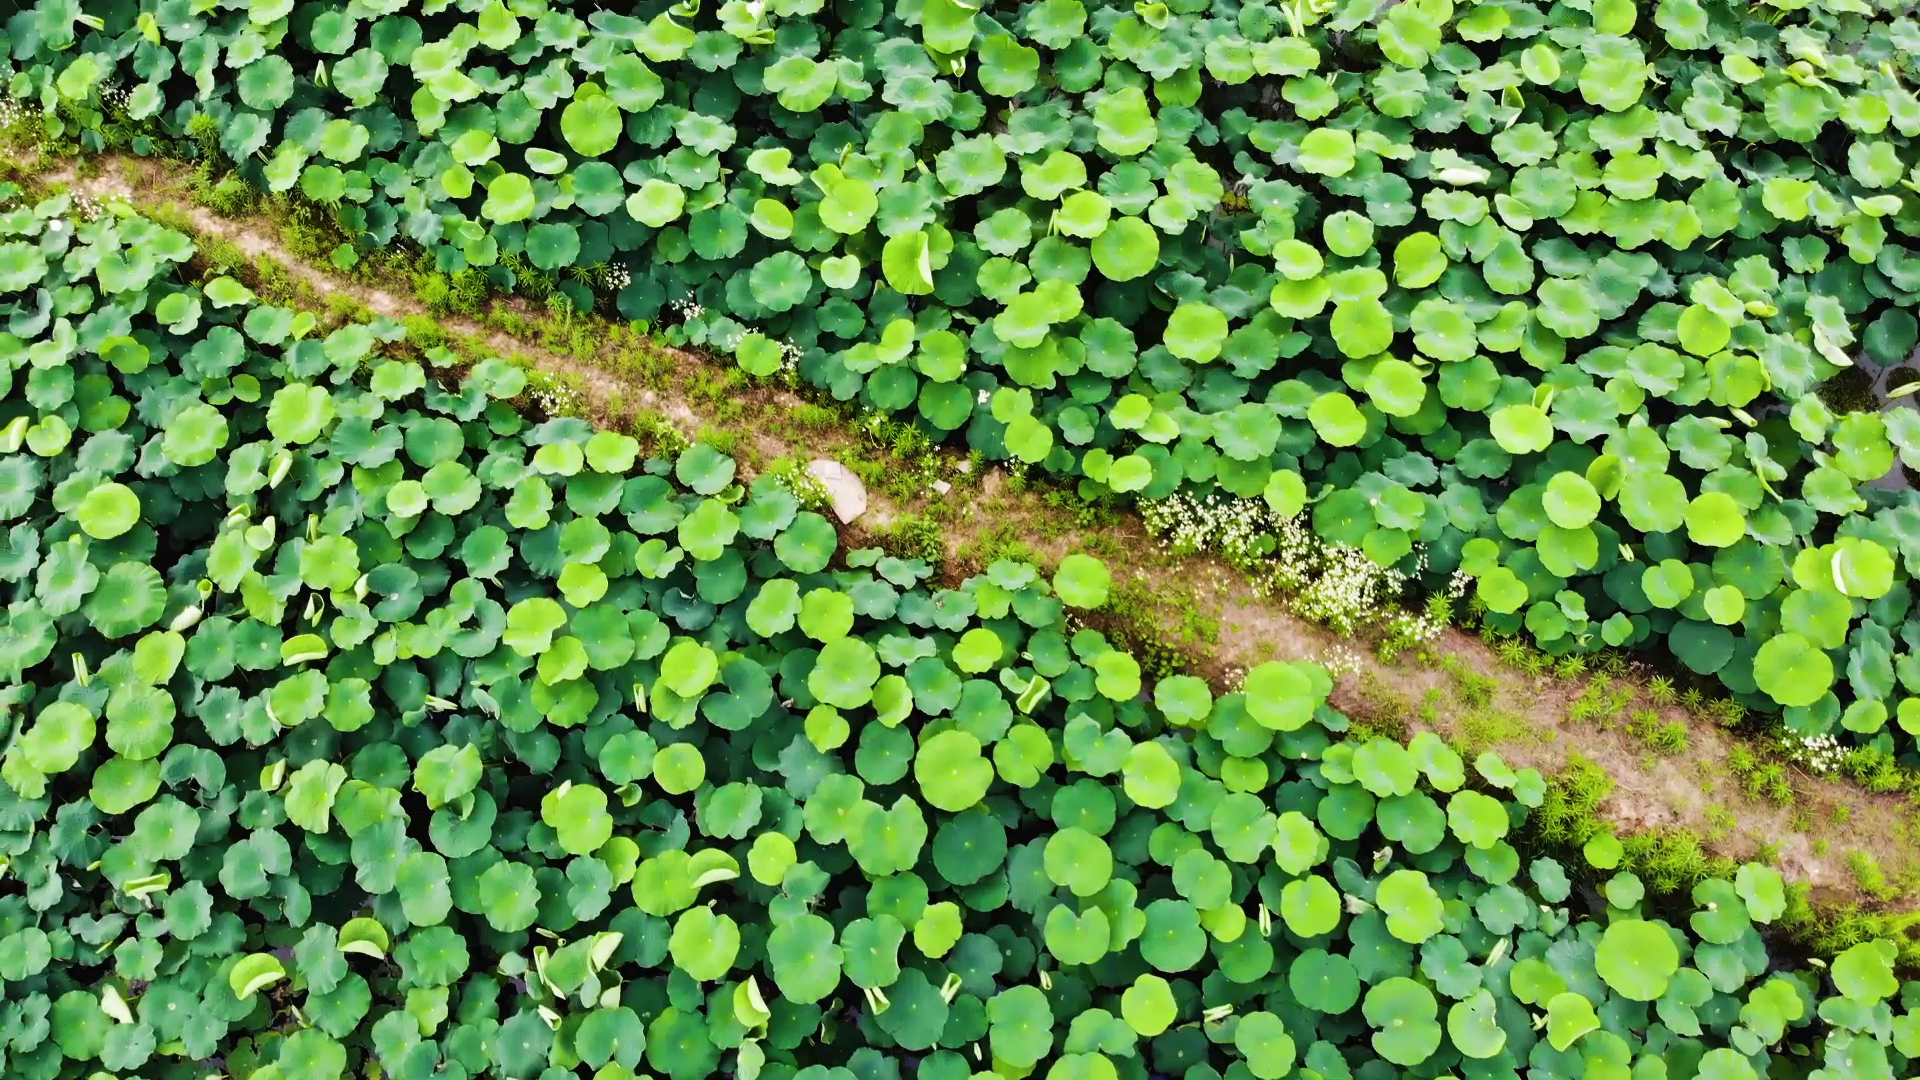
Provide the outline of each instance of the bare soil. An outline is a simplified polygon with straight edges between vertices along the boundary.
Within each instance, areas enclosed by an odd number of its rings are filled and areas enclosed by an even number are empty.
[[[1175,653],[1179,664],[1227,690],[1251,667],[1268,659],[1308,659],[1346,666],[1335,691],[1335,706],[1370,724],[1436,732],[1475,752],[1491,748],[1511,764],[1556,775],[1577,755],[1602,767],[1615,784],[1598,813],[1619,832],[1683,828],[1699,835],[1709,853],[1737,858],[1767,857],[1823,900],[1881,910],[1915,911],[1920,901],[1909,889],[1891,901],[1870,895],[1846,864],[1850,851],[1870,855],[1896,883],[1911,874],[1917,859],[1915,809],[1902,798],[1870,794],[1842,780],[1795,774],[1793,807],[1746,795],[1728,764],[1742,737],[1678,706],[1654,704],[1643,680],[1612,680],[1632,689],[1630,711],[1653,709],[1662,721],[1685,725],[1685,749],[1665,757],[1625,730],[1621,716],[1568,718],[1591,680],[1535,676],[1508,666],[1478,637],[1453,629],[1415,654],[1384,662],[1364,641],[1344,639],[1291,613],[1283,600],[1257,594],[1246,576],[1213,558],[1169,554],[1131,511],[1088,512],[1075,500],[944,451],[915,450],[908,459],[793,391],[743,381],[730,362],[647,341],[652,367],[641,377],[598,319],[596,348],[556,347],[555,320],[522,301],[496,300],[483,318],[434,314],[412,294],[409,282],[316,266],[289,254],[278,222],[264,212],[224,218],[193,199],[188,169],[150,160],[112,156],[58,164],[36,179],[42,187],[128,200],[143,212],[279,268],[317,313],[345,308],[396,319],[430,317],[472,357],[501,355],[559,377],[577,394],[576,411],[617,427],[645,409],[665,418],[681,435],[729,439],[747,474],[781,459],[833,458],[867,478],[869,510],[844,530],[850,544],[887,540],[895,524],[921,519],[937,525],[949,579],[957,580],[1000,555],[1016,554],[1048,564],[1079,550],[1107,560],[1128,612],[1087,621]],[[1465,701],[1461,671],[1492,679],[1495,690],[1483,706]],[[509,333],[502,325],[534,326],[536,333]]]

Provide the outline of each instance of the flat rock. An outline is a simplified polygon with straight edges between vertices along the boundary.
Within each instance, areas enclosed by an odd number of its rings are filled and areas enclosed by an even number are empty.
[[[851,523],[867,510],[868,499],[864,484],[858,476],[841,463],[827,459],[817,459],[808,463],[806,471],[822,484],[828,493],[833,511],[842,524]]]

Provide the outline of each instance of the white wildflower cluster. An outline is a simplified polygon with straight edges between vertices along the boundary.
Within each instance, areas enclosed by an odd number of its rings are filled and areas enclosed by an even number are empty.
[[[0,99],[0,129],[10,128],[21,121],[38,119],[45,111],[37,104],[19,99],[9,97]]]
[[[99,98],[104,111],[110,114],[125,114],[131,103],[132,92],[126,88],[110,81],[98,87]]]
[[[72,196],[72,209],[75,216],[88,223],[92,223],[107,215],[108,209],[104,203],[90,195],[82,193]]]
[[[1419,646],[1437,639],[1447,626],[1426,612],[1418,613],[1402,610],[1395,613],[1387,620],[1383,648],[1392,653]]]
[[[1182,493],[1139,504],[1145,525],[1165,546],[1177,554],[1211,553],[1253,576],[1256,592],[1290,594],[1296,614],[1348,636],[1394,608],[1413,578],[1397,570],[1380,566],[1359,549],[1329,544],[1316,535],[1304,515],[1278,520],[1264,500],[1223,497],[1216,493],[1200,498]],[[1389,636],[1405,648],[1437,637],[1444,624],[1425,615],[1395,614],[1388,626]],[[1449,596],[1458,597],[1470,580],[1462,575],[1449,585]],[[1416,575],[1427,566],[1425,551],[1419,551]]]
[[[1280,523],[1273,563],[1273,581],[1282,591],[1292,594],[1295,613],[1344,635],[1351,635],[1375,616],[1397,604],[1404,593],[1410,577],[1393,568],[1383,567],[1359,549],[1326,543],[1315,535],[1302,516]]]
[[[784,339],[780,342],[781,358],[779,374],[786,376],[796,376],[798,372],[798,364],[802,354],[802,348],[790,341]]]
[[[1365,666],[1364,661],[1359,652],[1347,643],[1341,641],[1323,650],[1317,660],[1335,680],[1350,675],[1358,674]]]
[[[1844,764],[1846,754],[1837,737],[1831,734],[1803,735],[1789,733],[1781,738],[1781,746],[1784,753],[1791,762],[1816,775],[1832,774]]]
[[[1215,553],[1236,567],[1249,568],[1269,550],[1276,525],[1273,513],[1265,500],[1222,497],[1216,492],[1199,499],[1181,492],[1166,498],[1141,502],[1141,512],[1148,530],[1161,539],[1164,546],[1179,554]]]
[[[558,381],[543,380],[530,388],[531,398],[538,409],[549,416],[568,416],[577,414],[582,397],[572,385]]]
[[[829,505],[832,496],[821,480],[810,471],[797,463],[789,463],[784,467],[776,468],[767,474],[771,482],[788,490],[805,509],[816,509]]]
[[[1456,568],[1450,576],[1444,594],[1450,600],[1457,600],[1463,597],[1474,582],[1474,578],[1463,569]],[[1422,558],[1424,566],[1424,552]]]
[[[608,289],[616,292],[624,289],[632,283],[632,271],[625,263],[617,263],[610,267],[607,274]]]
[[[690,320],[698,318],[705,314],[705,309],[690,293],[687,297],[669,302],[669,306],[682,320]]]

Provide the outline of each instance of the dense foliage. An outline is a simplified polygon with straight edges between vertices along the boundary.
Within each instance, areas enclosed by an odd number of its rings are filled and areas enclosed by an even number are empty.
[[[264,304],[232,277],[182,284],[190,239],[134,216],[81,221],[65,196],[0,212],[0,306],[8,331],[0,420],[5,750],[0,762],[0,1072],[12,1080],[230,1075],[238,1080],[631,1077],[845,1080],[1316,1078],[1580,1076],[1894,1080],[1920,1055],[1920,984],[1896,981],[1894,942],[1861,942],[1819,968],[1777,964],[1758,933],[1794,902],[1777,871],[1755,865],[1703,883],[1666,919],[1605,835],[1573,867],[1515,846],[1545,781],[1488,755],[1468,764],[1437,738],[1347,740],[1320,667],[1264,663],[1225,696],[1187,675],[1143,686],[1139,664],[1073,615],[1106,604],[1110,581],[1097,559],[1069,556],[1049,578],[1013,561],[945,589],[922,562],[839,548],[834,528],[775,482],[738,483],[733,462],[705,445],[649,460],[630,437],[515,411],[525,376],[497,359],[445,381],[405,355],[402,329],[388,321],[321,329],[312,315]]]
[[[973,9],[958,0],[647,4],[635,15],[541,0],[327,4],[43,1],[6,22],[15,93],[55,109],[54,128],[148,150],[157,139],[199,139],[266,187],[327,203],[365,244],[418,243],[448,272],[489,266],[498,280],[616,262],[632,271],[616,307],[631,318],[690,312],[684,332],[770,374],[796,349],[800,374],[832,392],[1107,490],[1151,497],[1198,485],[1309,512],[1319,536],[1409,569],[1470,572],[1493,621],[1558,653],[1653,641],[1805,735],[1838,730],[1907,753],[1920,724],[1910,572],[1920,553],[1920,507],[1910,492],[1866,486],[1920,455],[1920,416],[1881,406],[1863,386],[1914,349],[1920,277],[1910,185],[1920,102],[1909,89],[1920,28],[1906,13],[1843,0],[1755,5],[1719,0],[1157,2],[1054,0]],[[1869,377],[1828,404],[1812,391],[1859,361]]]

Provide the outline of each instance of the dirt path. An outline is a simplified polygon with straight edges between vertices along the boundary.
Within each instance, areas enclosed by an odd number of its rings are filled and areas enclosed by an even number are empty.
[[[1612,784],[1596,815],[1621,834],[1649,833],[1677,841],[1678,863],[1694,854],[1769,859],[1822,900],[1886,911],[1920,908],[1912,883],[1920,868],[1914,807],[1898,796],[1870,794],[1845,781],[1790,772],[1772,797],[1754,795],[1742,738],[1675,704],[1657,702],[1639,676],[1570,679],[1532,675],[1507,665],[1479,638],[1452,628],[1421,649],[1384,662],[1363,640],[1343,639],[1290,613],[1283,602],[1256,595],[1246,576],[1211,558],[1169,554],[1132,512],[1101,512],[901,434],[810,402],[796,392],[749,384],[733,366],[641,337],[602,319],[551,317],[522,302],[497,302],[481,317],[435,315],[390,270],[342,274],[290,256],[279,221],[265,212],[225,218],[195,200],[188,169],[150,160],[110,156],[52,169],[37,181],[103,199],[123,197],[143,212],[198,235],[204,248],[250,259],[257,292],[279,275],[296,300],[326,312],[433,321],[469,360],[496,354],[557,378],[579,412],[607,424],[639,430],[662,419],[682,438],[702,437],[736,454],[747,473],[820,458],[842,461],[866,481],[869,509],[846,529],[852,542],[887,542],[942,556],[955,578],[1003,554],[1051,562],[1074,550],[1105,558],[1115,572],[1115,610],[1093,621],[1148,658],[1181,664],[1229,690],[1243,671],[1267,659],[1314,659],[1341,671],[1334,703],[1370,728],[1392,734],[1434,729],[1474,753],[1493,749],[1511,764],[1558,775],[1582,758],[1603,770]]]

